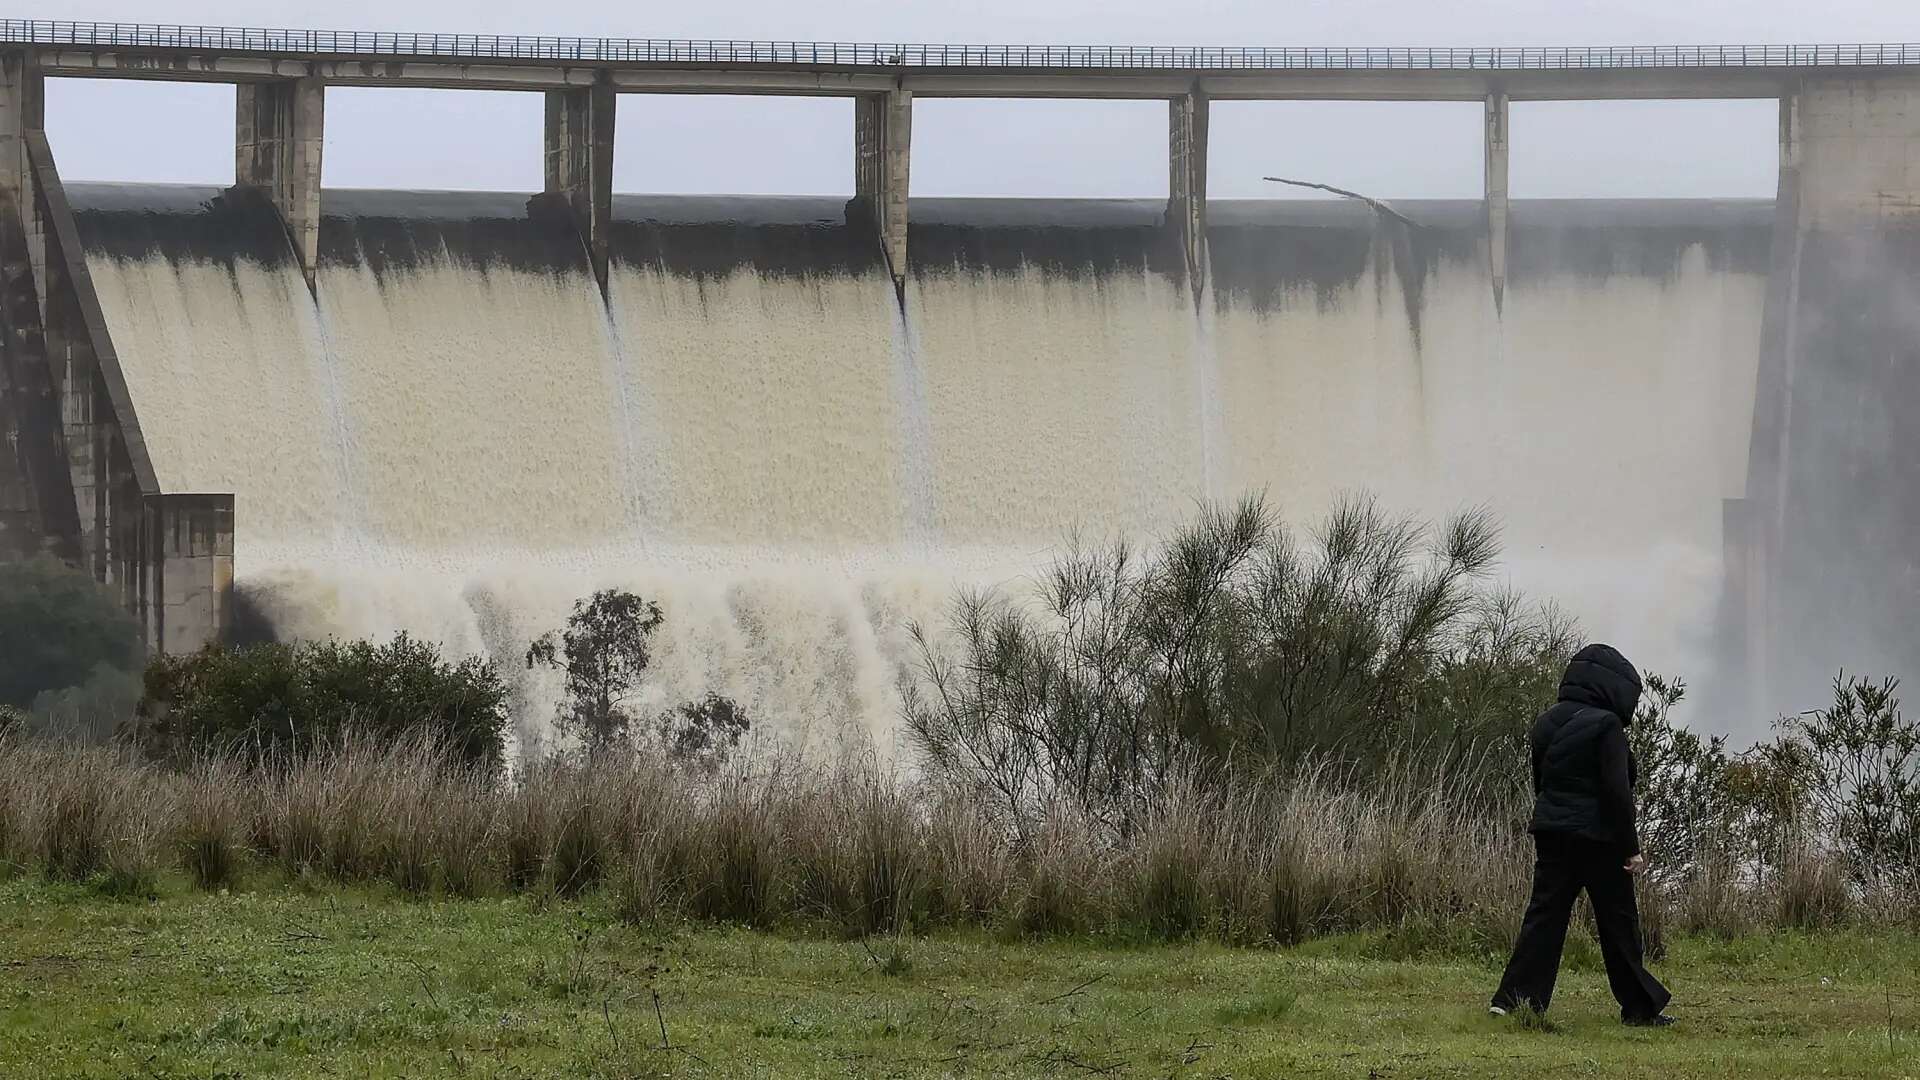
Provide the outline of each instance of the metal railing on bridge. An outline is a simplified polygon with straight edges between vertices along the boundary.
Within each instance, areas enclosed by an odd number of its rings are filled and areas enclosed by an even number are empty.
[[[1215,70],[1523,70],[1662,68],[1756,68],[1920,65],[1920,44],[1694,45],[1580,47],[1412,48],[1236,47],[1100,45],[985,45],[605,38],[238,28],[215,26],[45,20],[0,20],[0,43],[63,46],[152,48],[201,52],[418,57],[476,60],[560,61],[721,65],[881,66],[928,68],[1009,68]]]

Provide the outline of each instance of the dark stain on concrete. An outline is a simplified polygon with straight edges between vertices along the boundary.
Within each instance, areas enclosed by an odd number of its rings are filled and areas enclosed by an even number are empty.
[[[136,185],[70,183],[66,185],[83,246],[90,253],[128,259],[144,259],[157,254],[173,262],[199,261],[232,268],[239,260],[272,267],[294,261],[284,225],[264,194],[252,189],[181,185]]]
[[[1371,272],[1384,287],[1392,274],[1417,335],[1426,282],[1444,261],[1484,264],[1485,210],[1478,200],[1404,200],[1393,205],[1419,227],[1396,223],[1357,201],[1304,200],[1214,200],[1208,205],[1212,284],[1217,304],[1268,311],[1308,296],[1324,307]],[[680,196],[617,195],[610,246],[611,263],[705,280],[744,271],[784,278],[885,272],[878,240],[865,209],[841,197]],[[1027,272],[1076,278],[1145,273],[1181,281],[1185,261],[1159,199],[921,199],[910,207],[909,272],[914,276]],[[333,190],[324,194],[319,256],[322,267],[363,266],[382,277],[436,263],[592,277],[572,211],[551,196],[518,193]],[[1764,275],[1769,257],[1772,205],[1764,200],[1522,200],[1512,206],[1510,290],[1550,276],[1606,277],[1618,274],[1670,278],[1696,247],[1712,269]],[[284,231],[259,192],[169,185],[73,184],[71,193],[89,252],[279,266],[292,260]]]

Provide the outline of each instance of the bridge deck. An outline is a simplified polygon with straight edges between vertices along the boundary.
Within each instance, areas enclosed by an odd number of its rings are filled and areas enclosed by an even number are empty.
[[[1858,78],[1864,70],[1920,70],[1920,44],[1482,48],[1314,48],[982,45],[716,41],[314,31],[67,21],[0,20],[0,45],[34,46],[42,71],[55,76],[234,82],[263,81],[315,75],[334,85],[543,90],[589,85],[604,77],[622,92],[856,95],[903,89],[928,97],[1166,98],[1198,90],[1220,99],[1480,100],[1497,90],[1513,100],[1776,97],[1785,81],[1833,73]]]

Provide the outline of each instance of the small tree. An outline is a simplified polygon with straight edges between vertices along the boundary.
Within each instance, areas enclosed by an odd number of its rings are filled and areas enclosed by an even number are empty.
[[[664,621],[659,605],[624,590],[605,589],[577,602],[557,645],[551,632],[531,642],[526,655],[527,667],[546,666],[564,671],[566,697],[558,707],[557,726],[564,733],[578,738],[589,753],[596,755],[626,739],[635,719],[629,704],[639,688],[651,658],[649,637]]]
[[[710,692],[703,699],[684,703],[660,715],[657,726],[659,737],[669,760],[684,764],[695,764],[711,769],[724,762],[752,726],[748,716],[732,699]]]
[[[1912,881],[1920,872],[1920,725],[1904,717],[1897,694],[1899,682],[1891,678],[1878,681],[1842,675],[1834,680],[1832,706],[1780,720],[1781,737],[1763,750],[1794,777],[1798,789],[1805,792],[1820,830],[1843,854],[1856,881],[1864,885],[1884,884],[1890,879]]]

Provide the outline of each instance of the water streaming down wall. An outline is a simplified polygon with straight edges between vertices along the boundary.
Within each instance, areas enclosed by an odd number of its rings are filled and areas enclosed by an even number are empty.
[[[225,203],[215,189],[72,185],[94,276],[164,486],[235,492],[240,582],[281,634],[381,634],[404,628],[517,666],[528,637],[560,623],[575,596],[614,582],[660,598],[668,614],[653,692],[662,706],[714,687],[781,727],[825,738],[845,724],[890,731],[909,622],[938,620],[957,583],[1019,583],[1072,533],[1162,536],[1203,500],[1263,489],[1291,519],[1312,521],[1339,491],[1371,489],[1392,506],[1434,515],[1483,502],[1503,517],[1513,583],[1554,598],[1654,668],[1698,670],[1719,581],[1721,499],[1742,495],[1771,213],[1764,202],[1518,203],[1504,310],[1490,296],[1477,203],[1408,203],[1412,234],[1348,203],[1214,203],[1211,287],[1198,304],[1171,268],[1157,201],[916,200],[904,310],[869,238],[845,226],[838,199],[617,198],[609,304],[603,304],[570,225],[543,216],[521,195],[330,191],[317,286],[310,295],[271,217]],[[532,685],[526,723],[537,730],[550,686]]]

